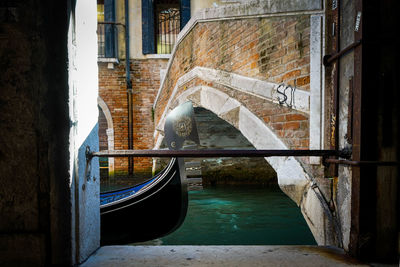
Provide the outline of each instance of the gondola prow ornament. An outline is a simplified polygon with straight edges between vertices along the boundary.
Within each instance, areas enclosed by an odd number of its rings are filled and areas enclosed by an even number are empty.
[[[188,101],[172,110],[168,115],[165,122],[164,129],[165,137],[168,148],[172,150],[176,150],[181,149],[185,140],[189,140],[199,144],[199,138],[196,124],[194,116],[194,112],[192,104],[190,101]]]
[[[162,171],[152,178],[138,185],[131,187],[108,192],[100,193],[101,234],[101,245],[107,245],[126,244],[130,243],[147,241],[165,236],[178,228],[183,222],[187,212],[188,202],[185,171],[183,158],[172,158],[167,167]],[[199,144],[199,140],[194,115],[193,107],[191,102],[187,102],[173,109],[167,116],[164,129],[166,141],[169,148],[174,150],[181,149],[186,139]]]

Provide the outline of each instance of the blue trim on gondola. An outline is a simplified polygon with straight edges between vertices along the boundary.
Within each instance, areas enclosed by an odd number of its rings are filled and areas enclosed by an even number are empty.
[[[107,193],[103,194],[100,195],[100,205],[108,204],[109,203],[128,197],[133,195],[139,191],[141,189],[147,185],[148,185],[154,181],[158,178],[158,176],[146,182],[134,187],[129,188],[125,190],[115,192],[111,193]]]

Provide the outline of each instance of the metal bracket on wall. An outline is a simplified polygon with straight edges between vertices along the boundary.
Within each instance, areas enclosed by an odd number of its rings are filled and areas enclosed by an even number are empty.
[[[360,39],[351,44],[338,52],[332,55],[325,55],[323,58],[323,64],[325,67],[329,66],[332,62],[336,60],[351,50],[355,48],[360,45],[361,45],[362,41],[361,39]]]
[[[91,159],[90,154],[92,153],[90,149],[90,146],[86,146],[85,152],[86,160],[85,171],[85,175],[86,181],[88,181],[90,180],[91,172]]]
[[[383,166],[399,166],[400,164],[400,162],[398,161],[355,161],[351,160],[331,159],[325,159],[325,162],[329,164],[338,164],[354,166],[368,165]]]

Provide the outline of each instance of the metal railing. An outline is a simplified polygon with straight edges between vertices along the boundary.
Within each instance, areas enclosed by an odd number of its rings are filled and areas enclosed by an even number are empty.
[[[180,13],[179,8],[168,8],[170,9],[162,10],[157,13],[157,25],[156,36],[157,54],[167,54],[171,53],[176,41],[178,35],[180,31]]]
[[[98,44],[98,58],[117,58],[118,56],[118,42],[117,44],[118,36],[118,25],[122,25],[120,23],[110,22],[98,22],[97,28]]]
[[[269,157],[278,156],[283,157],[294,156],[298,157],[303,156],[321,156],[325,157],[332,156],[344,156],[348,157],[347,151],[323,150],[237,150],[239,149],[231,150],[161,150],[118,150],[93,152],[89,149],[86,154],[87,158],[90,159],[93,157],[190,157],[199,158],[222,157]]]
[[[182,150],[107,150],[95,152],[87,148],[86,155],[87,160],[89,161],[94,157],[158,157],[162,158],[169,157],[179,157],[202,158],[227,157],[291,157],[289,156],[298,157],[322,157],[325,164],[339,164],[355,166],[365,165],[388,166],[399,166],[399,161],[355,161],[350,159],[351,151],[347,149],[337,150],[259,150],[241,150],[237,149],[231,150]],[[328,157],[340,157],[345,159],[330,158]]]

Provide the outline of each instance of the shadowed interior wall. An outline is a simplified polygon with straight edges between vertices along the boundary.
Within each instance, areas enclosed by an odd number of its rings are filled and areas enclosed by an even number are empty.
[[[69,136],[70,122],[68,114],[67,36],[69,16],[68,9],[68,1],[1,1],[0,6],[0,85],[0,170],[0,266],[12,266],[14,262],[34,266],[71,263],[71,207],[69,185]]]

